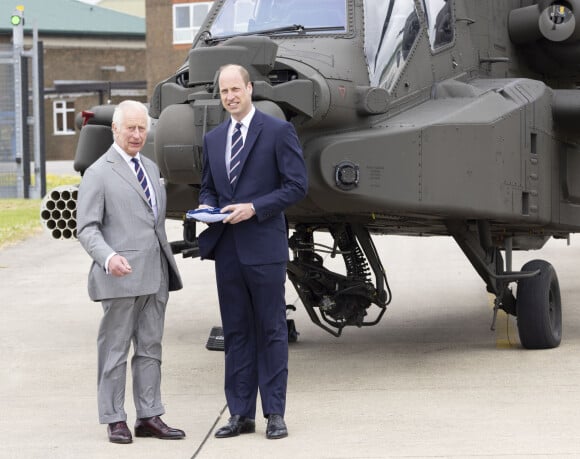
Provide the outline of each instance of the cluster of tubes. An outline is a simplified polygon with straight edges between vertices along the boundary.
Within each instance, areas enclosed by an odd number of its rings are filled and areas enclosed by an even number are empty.
[[[64,185],[55,188],[45,195],[42,201],[40,211],[41,222],[46,230],[50,232],[51,236],[55,239],[76,239],[77,233],[76,207],[77,207],[78,186]]]

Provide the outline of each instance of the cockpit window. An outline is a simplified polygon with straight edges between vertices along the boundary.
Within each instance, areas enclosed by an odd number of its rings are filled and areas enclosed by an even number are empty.
[[[346,15],[346,0],[227,0],[221,9],[209,32],[213,38],[232,36],[237,34],[258,33],[273,34],[282,33],[287,34],[308,33],[343,33],[347,30]]]
[[[444,0],[424,0],[424,5],[426,13],[428,25],[429,38],[432,50],[435,50],[443,46],[452,42],[454,38],[454,30],[452,18],[451,2]]]
[[[421,25],[414,6],[414,2],[409,0],[365,0],[365,50],[371,85],[391,89],[405,63],[419,33]]]

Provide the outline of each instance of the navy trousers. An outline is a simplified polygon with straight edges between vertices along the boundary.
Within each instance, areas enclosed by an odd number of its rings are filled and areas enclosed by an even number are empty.
[[[285,286],[286,272],[286,262],[263,265],[242,265],[236,255],[236,250],[232,227],[228,225],[221,237],[215,252],[215,266],[221,317],[224,334],[225,358],[225,394],[230,414],[245,416],[255,420],[257,394],[259,389],[263,415],[278,414],[284,416],[288,373],[288,335],[286,321]]]

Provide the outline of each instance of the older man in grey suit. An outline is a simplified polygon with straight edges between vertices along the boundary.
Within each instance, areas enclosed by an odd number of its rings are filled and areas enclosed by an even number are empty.
[[[177,439],[185,437],[184,431],[167,426],[160,417],[164,412],[160,392],[161,370],[161,345],[168,292],[182,288],[182,282],[165,232],[166,193],[160,182],[160,173],[155,163],[140,154],[150,126],[147,108],[138,101],[124,101],[115,109],[112,126],[114,143],[104,155],[85,171],[78,193],[78,239],[93,260],[89,273],[88,290],[92,301],[101,301],[104,313],[98,333],[98,406],[100,424],[108,424],[109,441],[116,443],[132,443],[132,437],[126,423],[127,416],[124,407],[127,359],[131,341],[134,349],[132,360],[133,393],[136,412],[135,436]]]

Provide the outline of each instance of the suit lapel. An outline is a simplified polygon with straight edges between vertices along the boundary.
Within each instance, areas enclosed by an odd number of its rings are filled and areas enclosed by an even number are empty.
[[[135,174],[130,168],[130,167],[114,148],[111,148],[107,154],[107,160],[111,165],[113,171],[117,174],[131,186],[142,198],[149,206],[148,200],[141,186],[137,180]],[[150,172],[147,170],[148,174]]]
[[[251,153],[254,145],[262,129],[263,120],[260,112],[256,110],[250,124],[242,150],[240,153],[241,157],[240,156],[239,177],[243,173],[243,168]],[[234,191],[240,180],[239,179],[233,184]]]
[[[230,124],[230,120],[224,122],[214,129],[215,136],[212,136],[215,141],[215,145],[207,149],[210,151],[215,152],[209,159],[212,165],[212,170],[214,181],[219,183],[223,183],[229,186],[229,180],[226,167],[226,146],[228,131]]]

